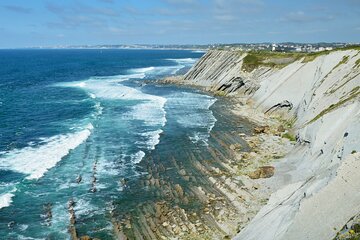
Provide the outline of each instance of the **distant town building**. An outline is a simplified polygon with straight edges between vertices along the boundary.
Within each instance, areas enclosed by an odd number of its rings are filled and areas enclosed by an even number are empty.
[[[272,44],[272,51],[276,51],[277,47],[277,45],[276,44]]]

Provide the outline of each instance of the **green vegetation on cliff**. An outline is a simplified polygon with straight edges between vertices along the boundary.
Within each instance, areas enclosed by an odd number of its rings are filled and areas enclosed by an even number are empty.
[[[327,108],[320,112],[320,113],[307,123],[308,124],[310,124],[314,122],[326,114],[334,110],[353,99],[359,95],[360,95],[360,87],[358,86],[351,91],[349,95],[338,102],[339,103],[332,104]]]
[[[355,66],[357,68],[359,68],[360,66],[360,57],[357,61],[356,59]]]
[[[313,53],[304,53],[282,52],[258,51],[253,51],[248,53],[246,57],[243,59],[243,63],[242,70],[245,71],[250,72],[259,67],[262,66],[273,68],[282,68],[298,60],[303,59],[302,62],[304,63],[312,61],[317,57],[323,55],[329,54],[331,51],[325,51]]]
[[[310,62],[316,59],[317,57],[329,54],[329,53],[337,51],[350,50],[356,50],[360,51],[360,46],[349,46],[343,48],[311,53],[295,52],[282,52],[260,51],[249,51],[243,60],[242,71],[250,72],[257,68],[262,66],[266,67],[275,68],[282,68],[295,61],[302,59],[302,63]],[[339,65],[343,64],[348,62],[350,56],[345,56],[339,63]],[[356,63],[356,66],[359,67],[360,65],[359,59]]]
[[[260,51],[253,51],[248,53],[246,57],[243,60],[242,70],[245,71],[250,72],[255,69],[261,66],[264,66],[274,68],[281,68],[293,62],[298,59],[298,53],[284,53],[280,52]]]

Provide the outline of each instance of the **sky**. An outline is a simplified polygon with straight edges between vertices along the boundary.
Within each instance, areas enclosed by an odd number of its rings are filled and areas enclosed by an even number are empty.
[[[355,43],[360,42],[360,0],[60,0],[0,0],[0,48],[71,45],[122,44],[193,44],[236,43],[281,42],[350,42]]]

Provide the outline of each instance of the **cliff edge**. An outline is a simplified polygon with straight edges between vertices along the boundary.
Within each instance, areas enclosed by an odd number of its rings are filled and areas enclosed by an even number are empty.
[[[263,182],[271,188],[273,192],[268,202],[250,223],[234,239],[257,239],[333,239],[349,220],[360,213],[360,64],[360,49],[356,48],[340,50],[311,54],[291,54],[256,52],[244,53],[236,51],[228,51],[212,50],[205,54],[184,77],[183,81],[190,84],[204,87],[217,94],[230,96],[243,99],[246,104],[267,115],[284,119],[292,123],[292,132],[297,142],[293,150],[280,161],[275,163],[276,173],[273,177]]]

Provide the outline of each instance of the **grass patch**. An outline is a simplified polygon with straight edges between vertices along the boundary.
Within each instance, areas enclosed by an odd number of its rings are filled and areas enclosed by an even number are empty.
[[[250,72],[256,68],[261,65],[261,61],[259,57],[254,54],[251,53],[244,57],[243,61],[242,70],[245,71]]]
[[[281,125],[287,130],[289,130],[293,128],[295,123],[297,119],[296,117],[284,118],[283,118],[279,116],[274,116],[273,119],[275,119],[280,122]]]
[[[356,67],[354,68],[359,68],[360,66],[360,58],[358,59],[357,59],[354,66]]]
[[[295,118],[297,117],[293,117],[293,118],[288,119],[283,122],[283,123],[288,129],[292,129],[297,119]]]
[[[337,68],[341,65],[347,63],[349,59],[349,56],[344,56],[340,62],[339,60],[339,62],[336,66],[332,68],[330,72],[321,80],[321,84],[336,68]],[[336,91],[338,89],[334,89],[329,92],[332,93]],[[343,78],[343,79],[347,77],[348,75]]]
[[[245,71],[250,72],[259,67],[262,66],[273,68],[282,68],[295,61],[301,58],[302,53],[285,53],[281,52],[259,51],[251,51],[253,52],[250,52],[244,57],[243,61],[242,70]]]
[[[360,75],[360,73],[359,73],[354,76],[348,79],[343,83],[339,86],[333,89],[329,92],[330,94],[335,92],[339,89],[341,88],[349,82],[354,79],[359,75]],[[350,74],[349,72],[343,79],[346,79]]]
[[[340,65],[345,64],[348,62],[349,58],[349,56],[344,56],[342,59],[334,68],[335,69],[340,66]]]
[[[320,113],[307,123],[308,124],[310,124],[314,122],[326,114],[336,109],[347,102],[353,99],[360,94],[360,90],[359,92],[360,87],[358,86],[351,91],[348,97],[341,100],[337,103],[336,104],[332,104],[326,109],[325,109],[322,111]]]
[[[304,59],[303,59],[302,63],[305,63],[310,62],[316,59],[317,57],[325,55],[328,55],[331,51],[326,50],[326,51],[317,52],[311,53],[307,53],[303,54]]]
[[[296,141],[296,139],[294,135],[288,132],[287,132],[283,134],[282,133],[282,137],[290,140],[291,141]]]
[[[310,53],[296,52],[281,52],[263,51],[265,50],[259,51],[251,51],[247,53],[243,60],[242,70],[245,71],[250,72],[259,67],[262,66],[273,68],[282,68],[295,61],[302,59],[302,63],[310,62],[316,59],[317,57],[327,55],[330,53],[337,51],[354,50],[360,50],[360,46],[356,45],[354,46],[349,46],[341,48],[336,48],[336,49]],[[344,56],[343,58],[335,68],[339,66],[348,62],[350,56]],[[360,68],[360,60],[356,60],[356,66]]]
[[[214,91],[214,95],[217,96],[222,97],[227,95],[228,94],[224,91],[218,90],[219,91]]]

